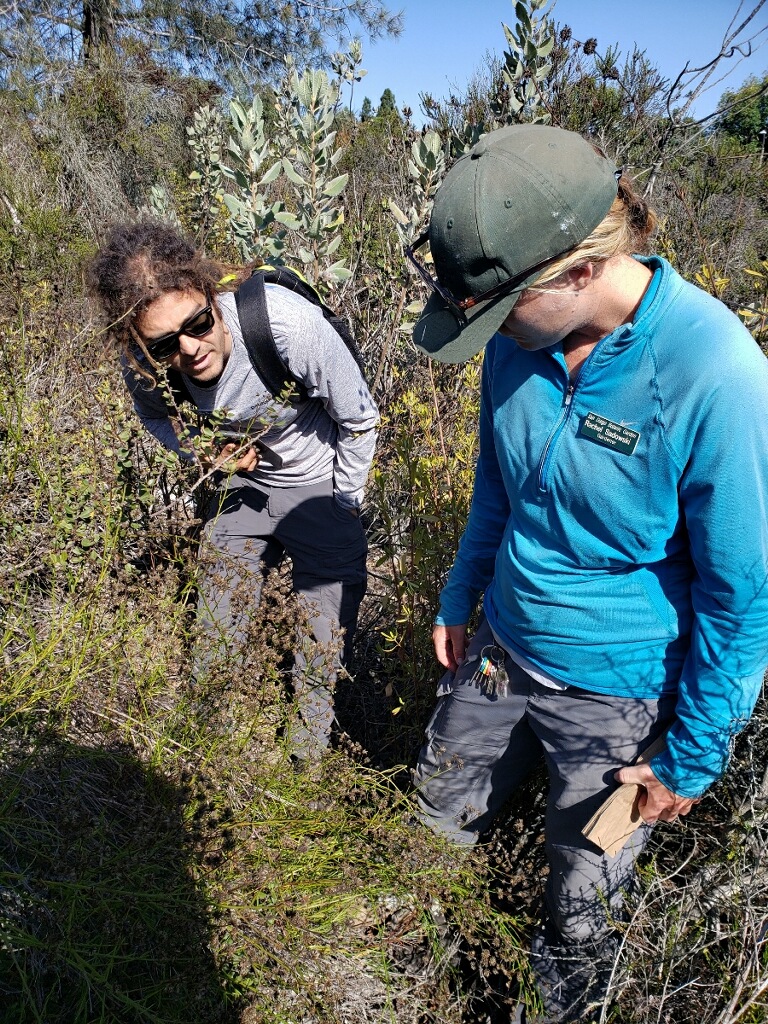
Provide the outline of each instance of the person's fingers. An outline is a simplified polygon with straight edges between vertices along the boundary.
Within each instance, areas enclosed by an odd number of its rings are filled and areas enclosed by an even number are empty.
[[[447,631],[454,661],[456,662],[457,667],[461,665],[465,658],[467,643],[467,637],[466,626],[461,625],[447,627]]]
[[[238,468],[246,472],[254,469],[258,466],[259,460],[259,454],[257,450],[251,447],[242,457],[238,465]]]
[[[456,671],[457,665],[453,654],[453,650],[449,633],[445,626],[436,626],[433,631],[433,643],[435,652],[438,662],[446,668],[452,671]]]

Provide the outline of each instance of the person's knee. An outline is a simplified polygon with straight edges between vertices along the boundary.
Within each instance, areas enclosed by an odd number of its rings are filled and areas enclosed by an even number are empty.
[[[476,842],[479,833],[489,826],[487,798],[484,792],[483,773],[466,764],[459,754],[453,754],[442,746],[428,740],[423,746],[413,773],[413,779],[420,819],[436,832],[444,835],[460,845],[471,845]]]
[[[416,817],[431,830],[459,846],[470,846],[477,842],[478,834],[475,825],[480,812],[473,808],[463,785],[449,767],[444,771],[428,769],[421,757],[413,775],[415,790]]]

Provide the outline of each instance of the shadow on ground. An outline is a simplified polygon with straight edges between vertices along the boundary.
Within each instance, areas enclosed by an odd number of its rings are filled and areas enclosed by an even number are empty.
[[[3,753],[0,777],[0,1001],[3,1024],[107,1024],[158,1021],[168,1024],[233,1024],[239,1018],[227,1002],[208,944],[210,924],[202,896],[193,879],[194,845],[183,818],[184,791],[141,763],[128,748],[95,749],[59,741],[23,754]]]

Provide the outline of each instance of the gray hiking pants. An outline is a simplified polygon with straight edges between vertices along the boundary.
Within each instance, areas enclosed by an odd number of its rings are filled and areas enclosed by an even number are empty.
[[[312,757],[328,746],[334,716],[332,690],[339,662],[348,660],[360,605],[366,589],[366,538],[359,518],[335,502],[330,479],[317,484],[293,488],[235,487],[213,499],[203,537],[215,554],[215,563],[205,575],[199,599],[199,615],[229,646],[244,643],[250,614],[259,603],[263,578],[288,555],[291,561],[293,591],[301,597],[312,637],[302,637],[297,644],[292,678],[298,719],[290,734],[291,749],[299,757]]]
[[[612,965],[615,942],[611,923],[621,912],[622,896],[632,887],[635,860],[649,837],[650,826],[642,826],[615,857],[609,857],[582,836],[581,829],[614,788],[613,772],[632,761],[674,718],[674,695],[657,701],[608,696],[572,687],[560,691],[537,682],[507,656],[504,664],[510,680],[507,696],[492,695],[472,681],[482,650],[495,641],[484,617],[458,672],[442,679],[440,689],[451,689],[438,700],[416,768],[417,800],[423,820],[459,844],[471,844],[490,827],[495,814],[543,755],[549,775],[545,835],[549,872],[545,889],[543,921],[533,940],[532,964],[549,1020],[573,1021],[588,1002],[603,999]]]

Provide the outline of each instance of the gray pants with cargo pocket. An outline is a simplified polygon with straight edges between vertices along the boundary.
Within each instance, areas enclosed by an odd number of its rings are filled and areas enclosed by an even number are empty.
[[[642,826],[615,857],[609,857],[582,835],[582,828],[615,787],[614,771],[634,760],[671,722],[674,715],[674,694],[657,701],[608,696],[572,686],[560,690],[537,681],[507,656],[504,663],[510,681],[504,697],[475,681],[482,651],[496,642],[484,617],[458,672],[441,679],[440,696],[414,771],[420,815],[426,823],[458,844],[472,844],[489,829],[497,812],[543,755],[549,778],[545,836],[549,873],[546,882],[543,919],[533,939],[532,962],[548,1021],[576,1021],[587,1005],[602,1000],[606,990],[615,948],[612,923],[621,913],[622,896],[632,887],[635,860],[647,841],[651,827]]]
[[[312,485],[288,488],[230,485],[229,491],[215,495],[210,507],[203,542],[214,552],[215,564],[206,572],[200,592],[198,612],[204,623],[230,646],[244,642],[249,616],[260,601],[262,583],[267,573],[278,566],[286,555],[290,558],[293,590],[299,597],[308,618],[310,636],[303,637],[296,646],[293,680],[297,717],[290,733],[291,750],[299,759],[314,757],[329,745],[334,712],[332,691],[339,663],[348,660],[360,605],[366,589],[366,537],[358,517],[335,501],[331,479]],[[328,657],[329,648],[336,656]]]

